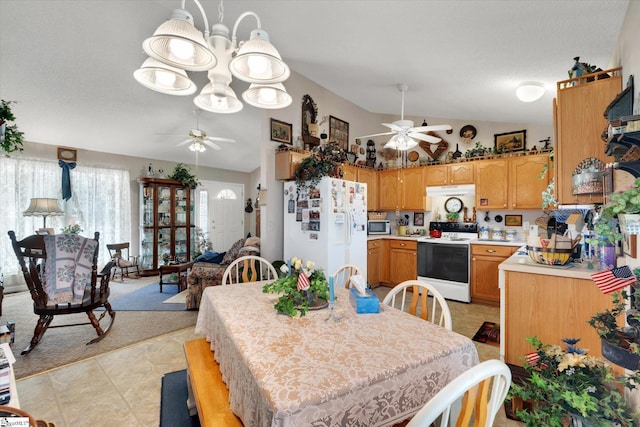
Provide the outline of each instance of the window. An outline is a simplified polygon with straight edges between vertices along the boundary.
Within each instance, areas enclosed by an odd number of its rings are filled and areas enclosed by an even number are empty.
[[[7,234],[8,230],[14,230],[18,238],[33,234],[43,223],[42,217],[23,217],[22,212],[28,207],[31,198],[38,197],[57,198],[66,216],[47,217],[47,226],[59,233],[63,227],[74,222],[83,229],[82,235],[92,238],[95,231],[100,233],[99,265],[104,265],[109,259],[108,253],[104,248],[105,243],[125,242],[131,240],[131,212],[130,179],[128,170],[79,165],[70,172],[71,182],[72,198],[65,202],[61,199],[61,169],[56,161],[1,157],[0,162],[0,206],[2,206],[2,220],[0,226],[0,251],[0,264],[5,276],[5,284],[16,281],[16,276],[21,272]]]
[[[197,223],[199,228],[205,233],[207,232],[208,228],[208,194],[207,190],[200,190],[199,195],[199,203],[198,218]]]
[[[237,198],[236,193],[234,192],[230,189],[224,189],[220,191],[216,197],[219,199],[236,200]]]

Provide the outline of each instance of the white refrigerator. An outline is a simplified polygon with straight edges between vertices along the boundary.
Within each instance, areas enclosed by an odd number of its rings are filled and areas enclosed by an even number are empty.
[[[332,178],[324,177],[316,187],[311,189],[302,188],[299,192],[295,181],[284,182],[284,238],[283,247],[285,261],[296,256],[305,262],[310,260],[323,270],[327,277],[334,274],[343,264],[355,264],[366,274],[367,268],[367,215],[366,184]]]

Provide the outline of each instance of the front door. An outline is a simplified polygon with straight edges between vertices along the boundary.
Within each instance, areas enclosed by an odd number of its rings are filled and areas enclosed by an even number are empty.
[[[198,187],[200,195],[197,199],[200,204],[197,208],[199,215],[197,223],[206,233],[207,238],[212,244],[212,251],[223,252],[230,248],[235,242],[244,236],[244,212],[243,208],[244,192],[244,186],[240,184],[211,181],[201,181],[202,185]]]

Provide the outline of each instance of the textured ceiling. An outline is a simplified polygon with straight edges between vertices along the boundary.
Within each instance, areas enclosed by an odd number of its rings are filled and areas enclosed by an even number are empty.
[[[436,1],[337,1],[321,0],[235,1],[224,2],[224,22],[229,28],[243,11],[252,10],[260,16],[262,25],[290,68],[372,113],[400,115],[400,96],[396,84],[407,83],[410,87],[405,99],[405,115],[466,120],[551,124],[551,107],[557,81],[565,79],[575,57],[607,69],[629,0],[511,0],[489,1],[458,0]],[[145,59],[140,44],[182,3],[177,0],[118,1],[114,0],[0,0],[0,98],[19,101],[14,110],[27,140],[158,159],[193,163],[193,153],[176,145],[187,130],[195,125],[192,97],[168,97],[144,88],[133,80],[132,73]],[[241,113],[230,115],[203,114],[199,124],[212,135],[235,138],[239,143],[219,151],[209,150],[200,156],[200,165],[250,172],[259,166],[260,111],[247,105]],[[541,100],[528,104],[517,101],[513,92],[520,82],[529,80],[543,81],[549,90]],[[202,0],[210,25],[218,21],[218,1]],[[194,16],[197,27],[202,28],[202,21],[193,2],[186,0],[186,7]],[[249,17],[240,27],[240,38],[245,38],[253,23]],[[200,88],[204,84],[205,73],[191,74]],[[239,95],[247,86],[241,83],[236,91]]]

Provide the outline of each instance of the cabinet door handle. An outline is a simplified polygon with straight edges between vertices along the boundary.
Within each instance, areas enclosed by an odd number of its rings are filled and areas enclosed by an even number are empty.
[[[406,244],[402,243],[399,245],[403,247],[407,245]]]
[[[489,253],[494,253],[497,251],[492,249],[487,249],[486,252]]]

